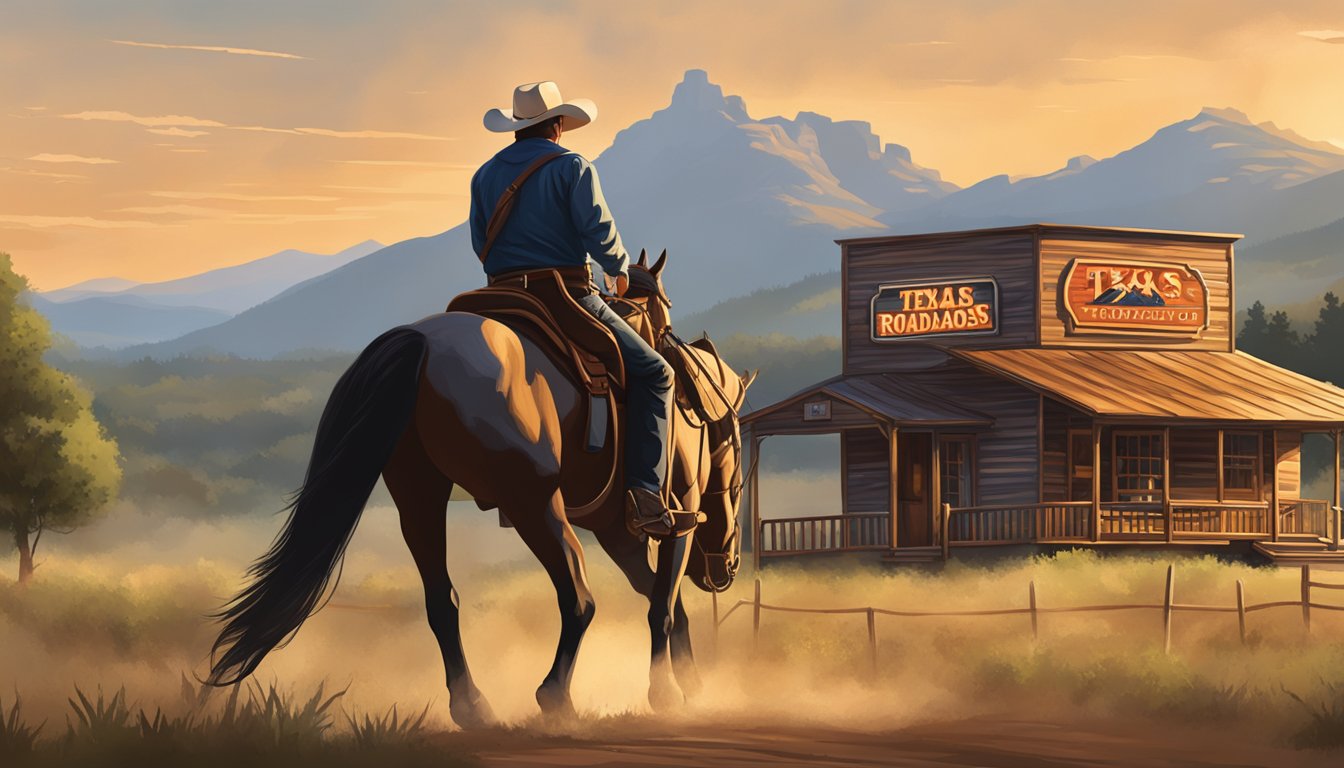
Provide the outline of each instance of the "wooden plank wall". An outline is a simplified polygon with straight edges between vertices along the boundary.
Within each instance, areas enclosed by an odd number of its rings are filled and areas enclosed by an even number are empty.
[[[1044,428],[1042,474],[1042,501],[1064,501],[1068,499],[1068,433],[1070,429],[1091,430],[1091,419],[1075,409],[1049,398],[1044,398],[1042,424]]]
[[[797,433],[833,433],[846,429],[871,426],[874,422],[873,416],[844,402],[831,399],[831,420],[803,421],[804,403],[830,399],[821,394],[785,407],[777,412],[760,417],[753,421],[750,428],[758,435]]]
[[[883,243],[853,243],[844,245],[845,373],[884,372],[904,368],[919,368],[940,363],[943,357],[909,341],[875,343],[870,338],[870,303],[880,284],[909,281],[932,281],[990,275],[998,281],[1000,295],[999,334],[995,336],[939,336],[928,341],[944,346],[1034,346],[1036,342],[1036,291],[1035,242],[1031,231],[987,236],[942,235]]]
[[[1173,499],[1213,500],[1217,498],[1218,477],[1219,469],[1217,465],[1218,447],[1218,433],[1216,429],[1172,428],[1171,433],[1171,448],[1172,466],[1171,491]]]
[[[1296,499],[1301,497],[1302,490],[1301,477],[1301,456],[1302,436],[1300,432],[1279,431],[1277,436],[1279,472],[1279,498],[1284,499]],[[1272,436],[1267,435],[1265,440],[1267,444],[1273,442]]]
[[[1039,284],[1040,342],[1042,346],[1135,347],[1228,351],[1232,348],[1230,330],[1233,320],[1230,308],[1230,245],[1218,242],[1187,242],[1172,240],[1106,236],[1086,237],[1074,234],[1052,237],[1047,229],[1041,243]],[[1187,265],[1201,273],[1209,293],[1209,326],[1199,338],[1175,337],[1168,335],[1121,335],[1098,333],[1066,334],[1066,314],[1060,302],[1058,283],[1071,259],[1093,257],[1175,262]]]
[[[889,447],[887,437],[875,428],[871,429],[846,431],[841,437],[844,446],[847,474],[843,481],[846,485],[846,506],[843,513],[887,513],[889,504]]]
[[[951,360],[946,366],[907,374],[910,381],[944,395],[950,402],[963,404],[994,418],[994,428],[978,433],[975,455],[977,483],[975,497],[977,505],[1036,503],[1039,493],[1039,477],[1037,427],[1039,397],[1036,393],[1001,379],[985,374],[965,363]],[[946,431],[964,433],[966,429],[950,429]]]

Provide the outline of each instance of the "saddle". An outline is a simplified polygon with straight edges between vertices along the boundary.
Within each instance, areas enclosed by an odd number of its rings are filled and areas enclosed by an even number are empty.
[[[588,393],[587,442],[585,448],[589,453],[602,451],[612,411],[614,391],[623,391],[625,384],[622,356],[612,333],[573,298],[573,294],[589,292],[589,273],[586,267],[568,269],[545,269],[506,274],[492,278],[489,286],[460,294],[449,303],[445,311],[471,313],[498,321],[529,338],[583,391]]]

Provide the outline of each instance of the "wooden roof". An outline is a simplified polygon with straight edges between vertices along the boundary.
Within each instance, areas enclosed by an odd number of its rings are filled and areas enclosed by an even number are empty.
[[[839,376],[815,384],[781,401],[757,410],[742,417],[741,423],[748,424],[762,417],[819,397],[828,397],[845,402],[884,422],[897,425],[909,423],[988,427],[993,425],[992,417],[949,402],[938,394],[927,389],[886,374]]]
[[[1344,390],[1286,370],[1241,352],[1144,350],[1050,349],[1031,348],[990,350],[946,349],[950,353],[992,374],[1007,378],[1093,415],[1103,417],[1189,421],[1318,424],[1344,424]]]
[[[1121,239],[1158,239],[1231,243],[1244,238],[1240,234],[1093,226],[1085,225],[1071,225],[1041,222],[1012,226],[953,231],[886,235],[839,239],[834,242],[842,245],[847,244],[904,243],[902,242],[954,237],[985,236],[1008,234],[1040,234],[1047,237],[1113,237]]]

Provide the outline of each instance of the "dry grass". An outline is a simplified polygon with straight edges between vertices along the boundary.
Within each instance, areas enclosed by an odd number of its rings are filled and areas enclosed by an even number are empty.
[[[864,616],[764,615],[759,647],[753,649],[750,610],[740,610],[713,636],[708,596],[694,591],[686,596],[706,691],[671,722],[754,725],[800,723],[879,732],[917,723],[1007,713],[1050,721],[1117,718],[1236,729],[1271,742],[1330,748],[1344,709],[1344,615],[1317,611],[1308,637],[1296,608],[1271,609],[1250,614],[1248,645],[1240,644],[1235,614],[1177,614],[1171,655],[1163,655],[1158,611],[1041,616],[1041,638],[1033,644],[1028,617],[920,618],[877,617],[878,665],[871,669]],[[125,723],[143,749],[185,749],[183,743],[211,743],[206,728],[224,728],[222,695],[203,706],[182,689],[182,674],[200,674],[214,629],[202,617],[236,588],[244,555],[184,558],[173,564],[137,564],[117,555],[63,555],[53,552],[26,592],[0,578],[0,682],[23,692],[22,709],[0,735],[17,745],[42,723],[78,722],[68,698],[89,710],[72,691],[78,682],[96,716],[101,684],[105,716],[120,691]],[[252,706],[251,722],[271,724],[225,746],[268,754],[369,755],[398,751],[413,763],[438,733],[450,728],[438,649],[424,620],[418,579],[385,510],[372,510],[352,546],[346,576],[330,608],[311,619],[291,645],[268,657],[257,678],[285,682],[238,693],[237,712]],[[599,610],[578,662],[573,691],[582,721],[560,726],[538,720],[532,692],[549,667],[558,626],[553,591],[545,575],[509,533],[484,525],[451,539],[454,582],[462,597],[464,643],[478,683],[508,727],[592,737],[621,732],[646,716],[646,605],[594,546],[587,561]],[[1041,607],[1107,603],[1160,603],[1169,557],[1110,556],[1078,552],[985,565],[954,562],[942,571],[897,570],[855,565],[773,565],[762,576],[767,603],[823,607],[868,605],[915,610],[1026,607],[1028,581],[1035,581]],[[1297,599],[1298,573],[1200,557],[1176,558],[1176,601],[1234,606],[1234,581],[1244,579],[1250,603]],[[57,754],[67,740],[49,726],[35,736],[38,756]],[[752,593],[749,573],[724,598],[723,607]],[[224,530],[213,535],[237,551],[238,537]]]

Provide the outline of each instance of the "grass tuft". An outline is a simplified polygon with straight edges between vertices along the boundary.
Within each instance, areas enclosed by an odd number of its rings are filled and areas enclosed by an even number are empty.
[[[25,722],[22,715],[22,699],[16,689],[12,706],[7,711],[2,698],[0,701],[0,756],[14,758],[32,753],[41,731],[45,725],[45,721],[34,728]]]
[[[1324,688],[1322,698],[1313,704],[1285,687],[1283,691],[1305,709],[1309,718],[1308,722],[1293,735],[1293,744],[1299,748],[1324,749],[1344,747],[1344,686],[1322,681]]]
[[[373,750],[394,747],[401,747],[421,742],[427,735],[424,724],[430,708],[428,703],[416,718],[399,719],[397,705],[393,704],[389,711],[380,717],[373,717],[367,713],[361,718],[346,715],[356,747],[360,749]]]

